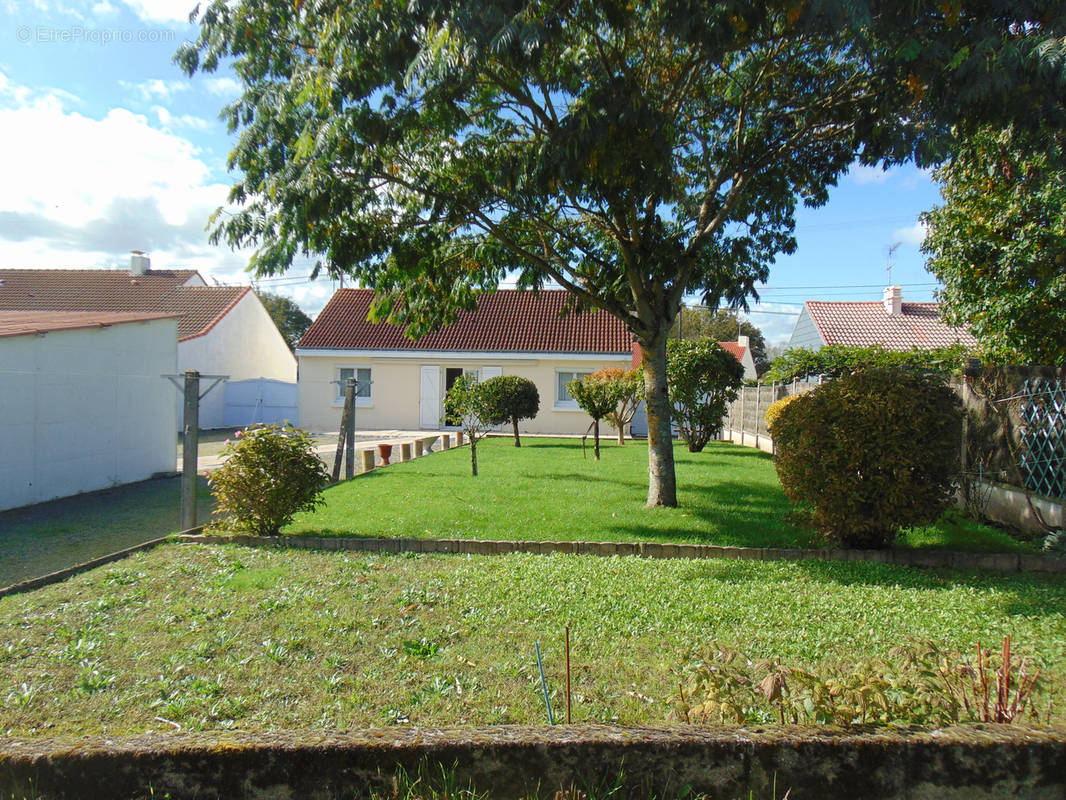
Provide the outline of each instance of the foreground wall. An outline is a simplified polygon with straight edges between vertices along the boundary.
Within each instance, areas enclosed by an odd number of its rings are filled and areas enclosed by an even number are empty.
[[[161,375],[175,372],[177,347],[177,323],[171,318],[0,339],[0,510],[149,478],[155,473],[175,471],[176,461],[174,387]]]
[[[1002,726],[978,726],[927,732],[900,731],[846,732],[823,728],[621,728],[601,726],[538,728],[502,726],[489,728],[444,730],[386,728],[345,735],[319,732],[264,734],[159,734],[63,743],[6,741],[0,744],[0,795],[5,796],[84,798],[323,798],[365,797],[372,790],[389,797],[397,770],[438,780],[444,766],[460,786],[472,785],[492,798],[549,797],[572,786],[590,796],[625,798],[671,798],[704,794],[716,798],[863,798],[867,800],[954,798],[1029,798],[1039,800],[1066,797],[1066,729],[1037,730]]]

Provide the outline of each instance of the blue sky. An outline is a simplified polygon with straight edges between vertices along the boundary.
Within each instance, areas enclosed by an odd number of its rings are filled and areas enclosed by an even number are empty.
[[[230,72],[187,79],[171,61],[176,48],[196,35],[187,18],[192,5],[186,0],[0,1],[0,146],[4,191],[0,196],[0,267],[84,268],[128,266],[130,249],[149,251],[153,266],[197,268],[209,281],[248,284],[247,254],[208,244],[205,227],[209,214],[225,200],[229,182],[225,164],[232,142],[217,114],[240,90]],[[899,241],[891,282],[903,285],[904,300],[931,300],[936,280],[924,269],[917,216],[939,200],[938,190],[928,174],[909,166],[888,171],[858,167],[842,178],[825,208],[800,210],[797,220],[798,253],[780,257],[750,318],[772,342],[786,341],[800,306],[805,299],[878,300],[885,285],[888,246]],[[336,288],[329,281],[308,282],[306,268],[295,268],[286,279],[262,282],[261,287],[289,295],[314,316]]]

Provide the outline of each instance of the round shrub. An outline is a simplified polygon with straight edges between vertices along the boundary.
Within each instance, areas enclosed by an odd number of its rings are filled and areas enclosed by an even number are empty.
[[[539,410],[539,394],[535,384],[530,379],[517,376],[497,376],[484,381],[482,393],[483,412],[487,422],[494,427],[508,422],[512,424],[515,446],[521,447],[518,425],[519,420],[534,418]]]
[[[897,369],[868,369],[834,380],[794,399],[774,423],[775,465],[785,492],[794,503],[809,512],[812,524],[833,541],[847,547],[880,548],[889,547],[900,530],[934,522],[948,506],[951,488],[958,477],[962,411],[957,395],[938,378]]]
[[[775,422],[787,406],[801,395],[789,395],[777,400],[770,405],[765,413],[765,419],[768,430],[772,431]]]
[[[286,423],[282,425],[256,425],[237,433],[221,453],[225,460],[221,467],[209,476],[208,481],[217,504],[215,516],[225,521],[226,528],[250,532],[259,535],[276,535],[298,512],[312,509],[323,502],[319,496],[330,480],[326,466],[315,454],[313,440],[309,434]]]

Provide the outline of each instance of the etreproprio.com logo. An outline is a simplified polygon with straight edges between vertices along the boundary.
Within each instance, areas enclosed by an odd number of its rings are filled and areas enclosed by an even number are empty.
[[[21,43],[50,44],[69,44],[84,43],[100,45],[119,44],[136,44],[169,43],[175,41],[175,32],[169,29],[159,28],[96,28],[77,25],[62,28],[38,25],[34,26],[22,25],[16,29],[16,39]]]

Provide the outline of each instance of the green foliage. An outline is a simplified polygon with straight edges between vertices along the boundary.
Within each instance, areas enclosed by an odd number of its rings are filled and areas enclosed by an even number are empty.
[[[296,344],[312,323],[311,318],[292,300],[284,296],[265,292],[260,292],[258,296],[281,334],[288,344],[290,349],[295,348]]]
[[[1003,363],[1062,364],[1066,359],[1066,138],[1061,129],[1026,133],[1010,126],[1005,129],[985,128],[964,139],[950,161],[936,171],[945,204],[921,216],[929,230],[921,248],[929,255],[928,267],[945,286],[940,295],[946,320],[970,328],[981,343],[985,356]]]
[[[569,381],[566,385],[567,391],[583,410],[587,412],[593,419],[592,427],[594,431],[594,454],[596,461],[600,458],[599,421],[616,412],[620,403],[625,400],[628,388],[626,384],[607,375],[597,372]]]
[[[484,382],[482,390],[483,413],[489,424],[494,426],[509,422],[513,425],[515,447],[521,446],[517,422],[522,419],[530,419],[536,416],[539,410],[539,394],[534,382],[527,378],[516,376],[496,376]]]
[[[734,356],[710,339],[694,340],[670,340],[667,347],[667,370],[670,401],[677,416],[679,429],[691,452],[700,452],[719,429],[728,403],[735,399],[743,380],[743,367]]]
[[[763,382],[787,382],[812,376],[838,377],[862,368],[904,368],[941,374],[949,374],[959,371],[964,365],[969,352],[964,346],[958,345],[942,348],[915,348],[905,351],[889,350],[881,346],[857,347],[838,345],[829,345],[815,351],[805,348],[791,348],[774,360],[772,366],[762,377]]]
[[[717,342],[736,341],[739,334],[749,337],[749,347],[758,375],[762,375],[770,367],[771,362],[767,354],[767,346],[761,329],[746,320],[740,322],[738,331],[737,313],[723,308],[715,311],[702,306],[683,306],[678,315],[677,322],[670,332],[671,338],[708,338]]]
[[[865,369],[828,382],[786,405],[774,424],[775,465],[785,492],[793,502],[808,510],[814,526],[830,539],[848,547],[888,548],[900,530],[934,522],[948,506],[950,492],[958,475],[961,428],[961,406],[958,396],[937,377],[896,369]]]
[[[624,426],[630,423],[640,402],[644,399],[645,389],[643,371],[638,368],[627,370],[615,367],[606,367],[593,374],[599,380],[616,383],[619,400],[615,409],[608,413],[604,417],[616,430],[618,437],[618,443],[625,445]]]
[[[445,418],[458,420],[470,444],[471,452],[471,468],[473,477],[478,475],[477,447],[478,442],[485,437],[493,425],[489,420],[489,411],[486,399],[487,395],[484,383],[479,382],[475,376],[464,374],[458,377],[446,394],[444,400]]]
[[[1036,699],[1046,699],[1046,688],[1032,658],[1013,660],[1008,637],[1000,656],[977,645],[973,655],[965,655],[930,640],[919,640],[894,648],[887,658],[873,658],[854,663],[827,661],[809,669],[783,665],[780,660],[753,661],[734,649],[709,645],[703,659],[688,665],[684,672],[689,684],[675,705],[675,714],[686,722],[702,724],[830,724],[840,726],[864,724],[909,724],[936,727],[972,722],[1040,722]]]
[[[768,430],[772,433],[774,424],[784,409],[800,395],[790,395],[779,399],[770,405],[765,413],[765,418]]]
[[[1058,110],[1066,13],[1028,2],[943,8],[939,0],[923,0],[907,7],[849,0],[804,4],[783,0],[742,5],[712,2],[505,3],[459,0],[306,5],[285,0],[213,0],[199,12],[199,36],[176,54],[185,72],[213,71],[230,60],[244,91],[224,112],[237,143],[230,155],[232,213],[215,213],[211,241],[255,249],[248,268],[258,276],[285,271],[299,257],[317,253],[332,274],[350,274],[378,292],[375,317],[407,325],[412,337],[436,330],[512,273],[523,290],[554,281],[571,293],[576,306],[603,308],[624,322],[652,358],[646,367],[661,387],[663,342],[684,296],[695,294],[708,306],[743,306],[777,254],[793,252],[796,204],[819,206],[852,162],[891,164],[914,156],[926,164],[940,154],[953,123],[987,116],[1039,118]],[[663,468],[650,471],[650,504],[676,505],[669,451],[670,407],[658,401],[650,407],[649,444]]]
[[[1045,536],[1042,547],[1045,552],[1051,555],[1066,557],[1066,530],[1057,530],[1051,532]]]
[[[311,510],[322,503],[321,493],[329,482],[329,475],[325,465],[316,455],[313,440],[309,434],[287,424],[254,425],[238,433],[222,452],[224,461],[221,467],[210,474],[208,480],[215,498],[217,524],[233,530],[246,531],[261,535],[276,535],[298,512]]]

